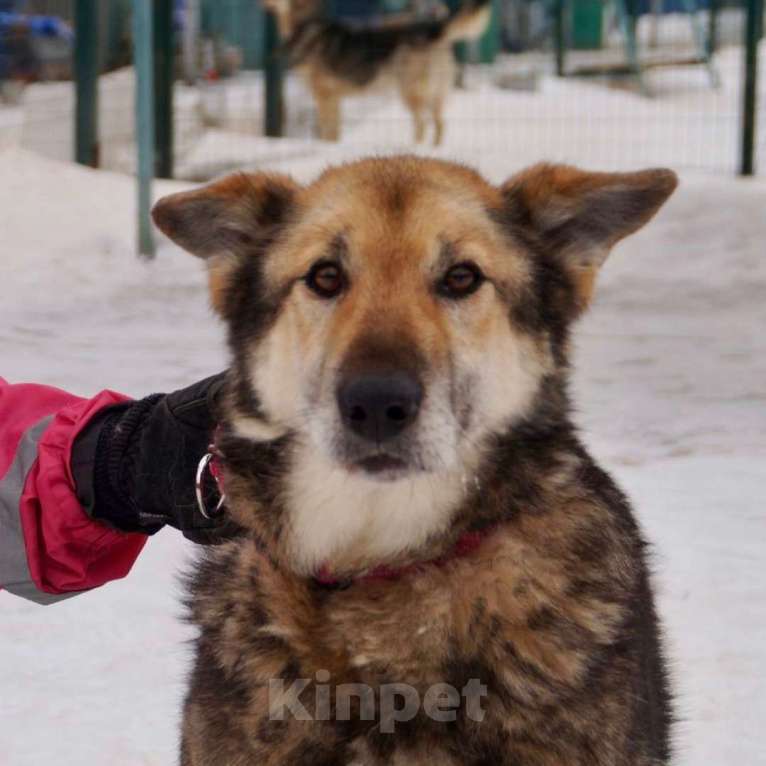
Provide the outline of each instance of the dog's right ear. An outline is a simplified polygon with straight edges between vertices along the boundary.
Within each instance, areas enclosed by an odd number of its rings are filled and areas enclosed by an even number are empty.
[[[231,277],[242,259],[256,255],[258,246],[269,229],[284,222],[292,210],[298,186],[290,177],[277,174],[255,174],[235,173],[195,190],[173,194],[160,199],[153,208],[152,215],[157,227],[177,244],[195,256],[205,259],[208,269],[210,300],[213,307],[221,316],[225,316],[227,289],[231,282]]]
[[[278,174],[257,174],[235,173],[195,190],[176,193],[160,199],[152,209],[152,217],[159,229],[177,244],[190,253],[204,259],[249,255],[267,228],[283,222],[290,212],[298,186],[290,177]]]

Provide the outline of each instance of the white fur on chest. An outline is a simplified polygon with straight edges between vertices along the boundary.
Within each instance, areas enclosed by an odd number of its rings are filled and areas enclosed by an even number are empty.
[[[325,564],[333,568],[346,566],[371,565],[423,544],[431,536],[445,530],[465,491],[462,473],[421,473],[395,481],[377,481],[360,474],[350,473],[324,457],[315,447],[303,446],[296,450],[286,495],[289,518],[290,550],[296,569],[304,573],[314,572]]]

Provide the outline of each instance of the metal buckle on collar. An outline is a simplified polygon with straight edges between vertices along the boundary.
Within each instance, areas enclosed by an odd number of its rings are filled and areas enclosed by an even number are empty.
[[[211,463],[218,455],[211,446],[211,451],[207,452],[200,460],[197,467],[195,482],[195,491],[198,508],[203,517],[209,520],[213,520],[221,514],[226,498],[225,494],[222,490],[218,472]],[[208,470],[214,480],[218,489],[220,497],[215,507],[211,509],[208,508],[204,495],[204,479],[205,475]]]

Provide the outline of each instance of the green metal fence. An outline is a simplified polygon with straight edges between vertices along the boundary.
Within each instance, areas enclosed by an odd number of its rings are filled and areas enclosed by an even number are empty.
[[[644,161],[724,173],[766,173],[766,79],[764,75],[763,0],[712,0],[718,14],[711,14],[706,0],[495,0],[493,23],[480,44],[470,46],[463,89],[456,89],[448,106],[446,153],[459,135],[462,148],[474,143],[476,154],[507,153],[509,163],[517,157],[573,159],[593,166],[621,166]],[[289,149],[314,137],[314,105],[295,72],[282,73],[277,65],[263,72],[265,62],[277,63],[275,32],[258,0],[200,0],[194,62],[197,75],[183,79],[182,52],[185,36],[171,26],[172,0],[154,0],[153,7],[155,174],[194,178],[267,161],[276,149],[257,140],[262,136],[286,136]],[[27,88],[23,99],[21,140],[25,147],[53,156],[122,171],[136,172],[135,86],[131,33],[132,0],[28,0],[27,11],[58,14],[75,25],[77,42],[70,69],[76,88],[60,83],[36,83]],[[394,142],[403,149],[411,144],[411,123],[395,91],[350,98],[343,108],[343,141],[362,151],[376,151]],[[215,43],[237,53],[211,72],[206,67],[206,50]],[[645,10],[675,2],[675,13],[653,15]],[[620,18],[619,8],[637,9],[635,20]],[[673,67],[657,68],[657,59],[676,59]],[[705,3],[693,15],[683,10],[693,3]],[[635,25],[636,36],[632,44],[625,32]],[[641,78],[637,78],[632,54],[639,60]]]
[[[753,175],[756,170],[756,153],[758,141],[757,127],[759,107],[758,92],[759,70],[759,50],[764,28],[764,0],[747,0],[746,8],[744,70],[741,119],[742,123],[740,171],[742,175]]]

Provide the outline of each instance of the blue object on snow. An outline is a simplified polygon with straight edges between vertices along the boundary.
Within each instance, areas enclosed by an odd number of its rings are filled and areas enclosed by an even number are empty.
[[[54,16],[28,15],[4,11],[0,11],[0,38],[10,30],[21,28],[26,29],[34,37],[51,37],[69,40],[73,39],[73,31],[61,18]]]

